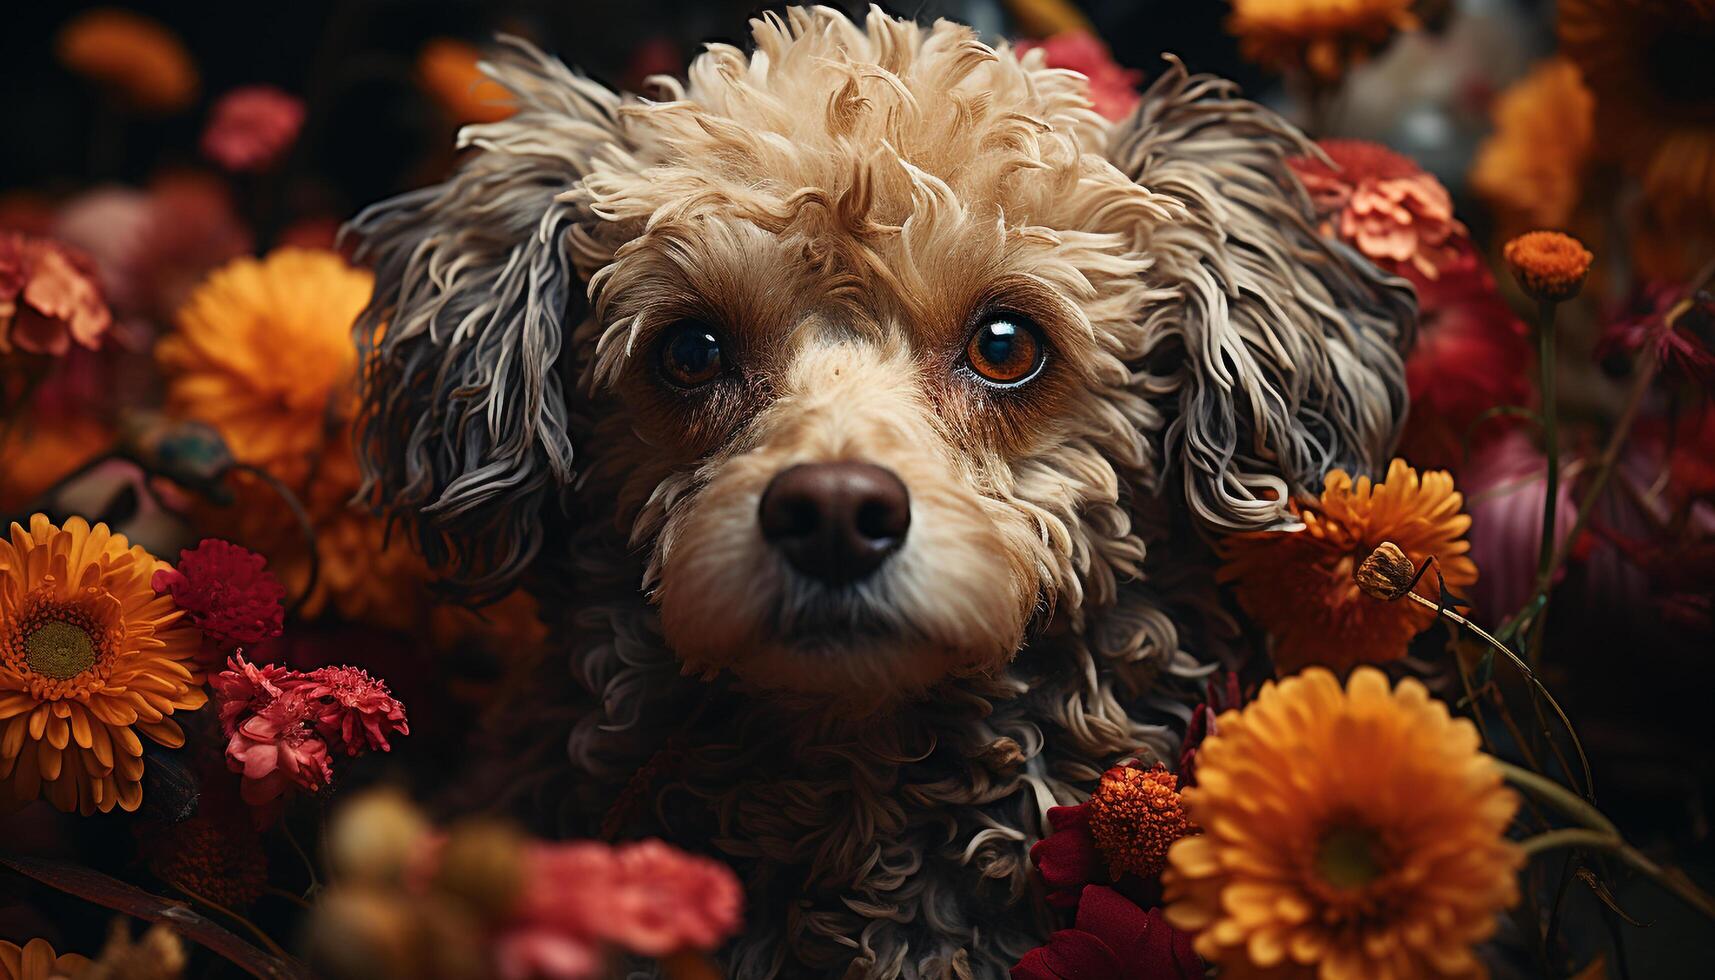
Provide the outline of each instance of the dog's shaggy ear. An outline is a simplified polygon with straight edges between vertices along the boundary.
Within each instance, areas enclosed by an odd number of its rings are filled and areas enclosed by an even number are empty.
[[[582,217],[578,205],[561,198],[589,170],[592,153],[618,142],[616,115],[621,98],[520,41],[507,41],[500,55],[483,69],[514,96],[518,111],[506,121],[465,127],[458,146],[475,150],[449,180],[369,207],[345,229],[357,242],[357,258],[375,268],[374,296],[355,328],[364,363],[359,441],[367,500],[414,531],[427,560],[476,595],[498,595],[534,557],[542,536],[543,513],[572,479],[573,450],[567,433],[566,375],[560,363],[563,336],[583,316],[584,298],[566,243],[568,229]]]
[[[1149,89],[1136,112],[1110,132],[1109,162],[1145,188],[1182,204],[1185,216],[1143,229],[1140,247],[1150,258],[1151,301],[1143,312],[1142,351],[1128,351],[1138,390],[1158,410],[1162,482],[1180,481],[1191,512],[1206,526],[1219,531],[1262,528],[1286,519],[1285,502],[1291,493],[1320,489],[1324,472],[1336,465],[1364,473],[1385,466],[1407,409],[1401,352],[1410,346],[1417,318],[1412,293],[1405,281],[1385,274],[1351,250],[1317,235],[1306,195],[1285,161],[1292,156],[1319,152],[1277,114],[1237,97],[1233,84],[1207,76],[1190,76],[1176,59]]]

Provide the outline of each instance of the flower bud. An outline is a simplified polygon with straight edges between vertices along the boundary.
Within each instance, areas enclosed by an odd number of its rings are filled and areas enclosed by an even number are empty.
[[[1553,303],[1571,299],[1578,294],[1587,276],[1593,256],[1578,240],[1562,233],[1549,231],[1535,231],[1513,238],[1504,246],[1504,257],[1514,277],[1527,294],[1540,301]]]
[[[1353,575],[1360,589],[1367,595],[1380,600],[1391,601],[1400,598],[1410,591],[1416,579],[1417,570],[1411,560],[1398,546],[1391,542],[1384,542],[1359,564]]]

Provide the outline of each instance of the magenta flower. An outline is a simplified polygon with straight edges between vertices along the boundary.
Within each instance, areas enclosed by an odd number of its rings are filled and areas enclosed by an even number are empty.
[[[181,553],[177,568],[164,568],[156,572],[152,583],[156,593],[170,593],[176,603],[222,654],[282,635],[284,588],[267,569],[263,556],[222,540],[210,538]]]

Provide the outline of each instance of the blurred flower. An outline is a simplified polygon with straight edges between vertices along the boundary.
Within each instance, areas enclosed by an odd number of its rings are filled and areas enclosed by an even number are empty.
[[[184,734],[170,714],[200,708],[207,700],[195,662],[202,640],[168,596],[157,596],[149,584],[154,571],[164,564],[99,523],[92,528],[81,518],[70,518],[62,528],[37,513],[27,529],[14,522],[9,541],[0,541],[0,719],[0,776],[10,797],[27,802],[42,795],[63,811],[136,810],[142,798],[143,747],[138,732],[171,749],[184,744]]]
[[[1011,971],[1012,980],[1201,980],[1207,973],[1187,934],[1170,926],[1159,908],[1146,911],[1111,888],[1093,885],[1082,892],[1073,928],[1054,932],[1045,946],[1029,951]]]
[[[1090,831],[1098,848],[1109,862],[1110,876],[1116,879],[1127,873],[1150,879],[1158,875],[1164,865],[1167,848],[1178,839],[1193,831],[1181,808],[1176,776],[1159,763],[1151,767],[1115,766],[1104,773],[1088,802]]]
[[[236,88],[222,96],[215,104],[201,139],[202,153],[228,170],[240,172],[268,170],[280,161],[296,140],[304,120],[305,109],[301,99],[268,84]]]
[[[1471,558],[1484,573],[1470,591],[1475,605],[1495,619],[1517,613],[1534,593],[1545,500],[1546,459],[1526,434],[1515,429],[1476,454],[1461,478],[1470,520]],[[1560,482],[1556,510],[1556,547],[1563,546],[1575,520],[1576,508],[1569,480]]]
[[[1715,220],[1715,88],[1708,83],[1710,51],[1715,49],[1715,3],[1710,0],[1562,0],[1557,10],[1562,51],[1577,65],[1594,97],[1597,128],[1604,134],[1603,148],[1642,181],[1644,192],[1657,215],[1675,227],[1707,230]]]
[[[213,269],[252,251],[252,235],[238,216],[226,183],[210,174],[189,172],[168,175],[153,181],[148,192],[153,216],[131,276],[144,286],[138,311],[162,322],[172,322],[195,289],[199,287]]]
[[[348,755],[354,756],[367,749],[390,751],[388,733],[409,734],[404,706],[392,696],[385,682],[358,668],[347,666],[317,668],[306,675],[305,686],[319,703],[316,716],[318,728],[333,745],[343,745]]]
[[[1493,133],[1481,144],[1468,176],[1469,187],[1496,212],[1508,237],[1532,228],[1565,226],[1570,222],[1580,198],[1584,174],[1594,151],[1594,101],[1574,64],[1559,56],[1540,61],[1526,76],[1503,92],[1492,107]]]
[[[229,770],[242,774],[241,795],[246,803],[257,808],[258,823],[270,822],[279,799],[294,786],[314,794],[331,781],[333,773],[328,746],[315,729],[317,706],[312,692],[301,685],[291,684],[293,673],[276,667],[257,668],[236,654],[229,660],[229,669],[210,680],[219,703],[222,728],[228,738],[226,753]]]
[[[68,68],[106,87],[134,108],[167,114],[187,108],[196,98],[199,83],[196,68],[182,41],[160,22],[130,11],[107,7],[86,11],[64,25],[57,36],[55,48],[58,59]]]
[[[266,568],[266,560],[260,555],[220,539],[207,538],[193,548],[181,551],[178,567],[157,570],[151,586],[158,592],[169,593],[221,655],[243,646],[252,646],[282,633],[284,589]]]
[[[1350,65],[1362,61],[1388,41],[1396,31],[1410,31],[1419,26],[1411,11],[1413,0],[1232,0],[1232,11],[1226,22],[1226,30],[1238,37],[1243,56],[1275,71],[1302,70],[1324,83],[1338,81]]]
[[[1122,67],[1115,61],[1109,48],[1096,34],[1086,28],[1060,32],[1043,41],[1019,40],[1015,46],[1020,58],[1034,50],[1042,50],[1046,67],[1076,71],[1089,79],[1089,96],[1095,111],[1110,121],[1118,121],[1128,116],[1141,99],[1137,87],[1144,77],[1141,71]]]
[[[57,954],[45,939],[37,938],[29,941],[22,947],[8,941],[0,940],[0,980],[58,980],[63,977],[76,977],[89,967],[89,958],[76,954]]]
[[[452,120],[459,124],[496,122],[510,117],[516,110],[511,93],[482,73],[478,66],[482,53],[478,48],[464,41],[444,37],[430,40],[419,52],[416,63],[416,75],[418,82]]]
[[[1496,913],[1517,901],[1521,850],[1504,836],[1518,805],[1467,719],[1456,719],[1415,680],[1406,679],[1393,691],[1381,670],[1360,666],[1344,689],[1329,671],[1316,668],[1264,687],[1248,708],[1221,716],[1221,731],[1203,746],[1200,783],[1183,794],[1189,814],[1206,831],[1174,844],[1165,876],[1167,922],[1194,933],[1195,951],[1224,970],[1259,977],[1332,977],[1478,975],[1482,969],[1471,948],[1494,933]]]
[[[1433,623],[1434,613],[1413,603],[1383,603],[1362,594],[1353,576],[1359,563],[1385,541],[1393,541],[1416,565],[1434,555],[1448,588],[1465,589],[1477,581],[1477,567],[1468,555],[1470,545],[1463,537],[1470,525],[1450,475],[1442,470],[1420,473],[1397,458],[1380,484],[1336,469],[1327,474],[1323,493],[1317,502],[1291,501],[1290,508],[1305,523],[1303,530],[1250,532],[1228,536],[1219,546],[1225,560],[1217,578],[1232,585],[1240,604],[1274,639],[1274,663],[1282,675],[1315,664],[1343,670],[1359,664],[1384,662],[1405,656],[1410,639]],[[1433,589],[1434,575],[1418,589]]]
[[[267,856],[255,831],[246,826],[233,826],[199,813],[176,823],[150,824],[147,833],[139,833],[139,854],[151,874],[199,897],[209,899],[231,909],[245,909],[267,890]]]
[[[70,980],[182,980],[188,960],[183,942],[169,925],[162,923],[151,925],[139,939],[132,939],[129,919],[117,916],[113,921],[108,938],[96,960],[82,972],[74,975]]]
[[[1685,287],[1652,282],[1641,290],[1641,311],[1635,315],[1615,319],[1604,329],[1596,349],[1597,357],[1616,355],[1634,356],[1650,346],[1662,369],[1706,388],[1715,386],[1715,355],[1709,348],[1710,339],[1715,337],[1715,295],[1701,290],[1693,294]]]
[[[1577,296],[1587,276],[1594,256],[1576,239],[1563,233],[1552,231],[1534,231],[1517,236],[1506,243],[1503,252],[1507,265],[1522,289],[1531,297],[1544,302],[1562,302]]]
[[[25,510],[44,492],[80,466],[113,445],[113,432],[95,421],[74,417],[50,418],[38,413],[34,418],[16,424],[0,443],[0,514],[16,514]]]
[[[1525,326],[1500,294],[1487,268],[1474,260],[1469,268],[1418,284],[1420,319],[1416,343],[1406,360],[1406,379],[1412,408],[1397,453],[1422,467],[1454,468],[1465,458],[1467,437],[1475,449],[1507,430],[1504,419],[1478,421],[1495,406],[1525,404],[1532,391],[1526,374],[1531,359]]]
[[[92,259],[103,292],[115,312],[121,315],[138,313],[149,286],[138,280],[150,231],[158,217],[148,194],[128,187],[106,186],[87,191],[69,200],[60,211],[54,226],[55,236],[87,253]]]
[[[1464,226],[1454,219],[1451,196],[1433,176],[1422,171],[1413,161],[1378,144],[1358,140],[1330,139],[1317,143],[1333,165],[1313,157],[1295,157],[1288,161],[1308,192],[1321,220],[1322,234],[1348,242],[1383,269],[1419,280],[1434,280],[1457,263],[1475,264],[1475,257],[1465,246],[1469,240]]]
[[[97,283],[94,263],[80,251],[51,240],[0,231],[0,356],[16,350],[58,356],[66,354],[73,342],[90,349],[96,348],[113,320]]]
[[[1245,703],[1237,672],[1228,669],[1207,680],[1204,700],[1195,707],[1182,740],[1177,769],[1180,789],[1195,784],[1197,752],[1203,742],[1218,730],[1217,716],[1221,713],[1238,707]]]

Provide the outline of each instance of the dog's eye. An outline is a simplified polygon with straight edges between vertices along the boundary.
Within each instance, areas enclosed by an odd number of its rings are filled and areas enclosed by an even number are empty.
[[[980,379],[992,385],[1008,387],[1019,385],[1031,380],[1040,370],[1045,360],[1045,344],[1041,338],[1040,328],[1026,317],[1013,313],[1000,313],[989,316],[982,322],[968,340],[965,351],[965,362]]]
[[[683,320],[670,326],[662,338],[659,357],[662,372],[671,383],[684,388],[695,388],[711,382],[721,375],[725,369],[720,338],[717,332],[707,324],[697,320]]]

